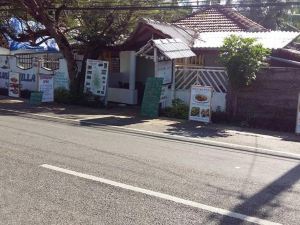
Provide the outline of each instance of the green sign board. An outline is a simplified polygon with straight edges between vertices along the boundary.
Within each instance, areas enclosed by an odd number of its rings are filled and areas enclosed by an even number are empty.
[[[161,95],[163,82],[163,78],[161,78],[149,77],[147,80],[143,98],[141,112],[142,116],[146,116],[151,117],[153,118],[158,117],[159,110],[159,106]]]
[[[40,105],[42,101],[43,93],[44,92],[31,92],[30,99],[30,101],[29,101],[31,105]]]

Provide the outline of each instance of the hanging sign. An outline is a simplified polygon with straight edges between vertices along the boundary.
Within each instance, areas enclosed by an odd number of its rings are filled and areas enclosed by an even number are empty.
[[[299,94],[298,101],[297,116],[296,129],[296,133],[299,134],[300,134],[300,92]]]
[[[163,84],[171,84],[172,82],[172,65],[173,67],[172,61],[162,61],[157,63],[157,77],[163,78]]]
[[[108,67],[109,63],[106,61],[94,60],[88,59],[86,65],[86,72],[84,90],[85,93],[91,92],[93,94],[99,96],[106,96],[107,89],[108,73]]]
[[[43,93],[42,98],[42,102],[53,102],[54,100],[54,88],[53,75],[49,75],[41,74],[39,76],[39,91]]]
[[[189,120],[198,121],[206,123],[210,123],[211,121],[211,102],[213,90],[212,87],[208,87],[196,85],[195,85],[191,87],[190,107],[189,116]]]
[[[9,75],[9,96],[12,97],[18,97],[16,98],[20,97],[20,77],[19,73],[10,72]]]

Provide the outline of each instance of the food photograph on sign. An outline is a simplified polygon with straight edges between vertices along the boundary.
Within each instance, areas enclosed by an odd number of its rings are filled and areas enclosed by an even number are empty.
[[[9,78],[9,96],[14,97],[19,97],[20,93],[20,78],[18,73],[10,73]]]
[[[208,87],[197,86],[193,86],[191,89],[190,113],[190,120],[193,120],[208,123],[210,122],[211,112],[211,106],[212,88]]]

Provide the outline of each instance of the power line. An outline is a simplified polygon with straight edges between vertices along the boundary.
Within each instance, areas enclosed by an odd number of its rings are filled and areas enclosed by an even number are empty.
[[[145,6],[125,5],[121,5],[103,6],[81,7],[65,7],[64,10],[73,11],[78,11],[97,10],[138,10],[140,11],[145,10],[143,11],[150,10],[162,10],[183,9],[199,9],[209,7],[220,7],[219,3],[213,5],[167,5],[149,6]],[[237,4],[232,4],[222,5],[222,7],[229,8],[250,8],[271,7],[280,7],[284,8],[294,6],[300,6],[300,2],[289,2],[285,3],[278,2],[276,3],[249,4],[245,3]],[[57,8],[50,8],[54,10]]]
[[[117,2],[107,1],[101,1],[103,2],[98,1],[96,2],[94,1],[92,5],[88,6],[65,6],[62,10],[69,11],[107,11],[111,10],[120,11],[134,10],[136,11],[159,10],[166,10],[189,9],[198,9],[210,7],[234,8],[247,8],[276,7],[280,7],[285,8],[295,6],[300,6],[300,2],[291,1],[289,2],[276,2],[254,3],[240,3],[228,4],[224,5],[216,4],[211,5],[205,4],[192,5],[187,3],[192,3],[189,1],[181,1],[179,5],[174,5],[171,3],[163,3],[156,5],[151,5],[154,1],[143,1],[143,4],[148,3],[149,5],[123,5],[125,4],[120,5],[114,4]],[[21,10],[21,8],[1,8],[0,4],[0,11]],[[57,10],[57,7],[49,7],[48,10]],[[105,5],[101,5],[101,3],[105,3]]]

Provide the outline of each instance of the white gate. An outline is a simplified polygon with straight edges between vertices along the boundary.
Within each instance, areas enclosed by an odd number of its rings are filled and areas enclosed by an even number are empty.
[[[214,92],[212,100],[212,105],[213,111],[225,111],[226,103],[226,96],[228,85],[228,76],[226,71],[222,68],[204,68],[182,67],[177,67],[175,74],[175,87],[176,89],[175,94],[176,98],[180,98],[187,104],[189,104],[190,93],[190,89],[192,85],[198,85],[209,86],[213,87]]]

